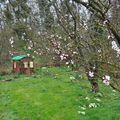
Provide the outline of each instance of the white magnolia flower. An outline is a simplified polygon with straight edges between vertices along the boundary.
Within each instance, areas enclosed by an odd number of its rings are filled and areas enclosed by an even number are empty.
[[[61,56],[60,54],[60,59],[63,60],[67,59],[68,55],[66,54],[62,54]]]
[[[109,75],[105,75],[103,78],[103,82],[105,85],[109,85],[110,83],[110,76]]]
[[[108,35],[108,39],[109,39],[113,36],[110,35]]]
[[[31,50],[31,47],[29,45],[28,49]]]
[[[70,62],[66,62],[66,65],[70,64],[68,63]]]
[[[108,86],[110,83],[108,80],[103,80],[103,83]]]
[[[95,70],[96,68],[94,65],[93,69]]]
[[[74,62],[75,61],[71,60],[71,64],[74,64]]]
[[[62,39],[61,35],[60,37],[59,35],[59,39]]]
[[[13,44],[15,42],[12,40],[11,39],[10,44]]]
[[[112,49],[116,51],[117,53],[118,58],[120,54],[120,49],[117,44],[116,41],[112,41]]]
[[[10,52],[10,55],[13,56],[13,53]]]
[[[105,79],[108,80],[110,80],[110,76],[109,75],[105,75]]]
[[[52,38],[55,36],[52,34],[51,37]]]
[[[30,56],[29,52],[27,55],[28,56]]]
[[[38,32],[38,35],[40,35],[40,32]]]
[[[56,49],[55,50],[56,54],[58,54],[59,56],[60,52],[60,51]],[[49,48],[49,50],[50,50],[50,49]]]
[[[66,56],[64,56],[64,59],[66,59]]]
[[[89,72],[89,77],[94,77],[94,72],[90,71]]]
[[[24,23],[26,20],[27,19],[23,19]]]
[[[76,50],[75,52],[74,50],[73,54],[77,54]]]
[[[101,50],[99,48],[98,53],[101,53]]]
[[[64,56],[62,55],[60,55],[60,59],[63,60],[64,58]]]

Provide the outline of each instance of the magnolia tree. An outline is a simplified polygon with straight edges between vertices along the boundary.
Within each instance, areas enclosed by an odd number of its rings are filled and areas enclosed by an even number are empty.
[[[94,62],[94,57],[97,58],[96,55],[97,55],[96,53],[98,48],[96,48],[93,42],[93,41],[88,33],[88,31],[87,20],[84,19],[88,19],[89,15],[88,16],[84,15],[87,14],[86,11],[86,9],[80,6],[79,6],[73,2],[69,1],[49,1],[52,2],[56,16],[55,20],[57,20],[59,25],[59,34],[65,39],[61,39],[61,43],[63,44],[62,48],[67,54],[64,53],[60,55],[61,60],[67,61],[66,62],[66,64],[72,66],[72,68],[79,69],[82,65],[85,68],[87,73],[92,72],[92,68],[91,64],[96,68],[93,69],[97,69],[97,65],[95,61]],[[90,76],[92,75],[87,74],[89,78],[92,78],[90,80],[92,85],[93,91],[98,91],[98,85],[96,81],[97,80],[92,80],[96,74],[93,73],[92,77]],[[97,72],[97,70],[94,71]],[[82,15],[83,13],[83,17]],[[62,53],[61,51],[60,53]],[[64,31],[61,31],[62,30]],[[91,60],[91,63],[90,62]]]
[[[87,2],[80,0],[72,0],[78,4],[82,5],[90,12],[99,20],[98,24],[102,24],[104,28],[107,32],[108,39],[105,39],[109,41],[109,45],[107,45],[108,50],[109,50],[105,56],[106,50],[103,51],[104,56],[103,56],[101,62],[105,64],[108,67],[103,67],[103,74],[107,74],[103,76],[103,81],[106,85],[110,85],[114,88],[118,90],[120,90],[119,84],[120,84],[118,79],[120,78],[119,74],[120,74],[119,72],[118,72],[120,68],[118,67],[120,63],[120,35],[119,22],[120,18],[119,16],[120,4],[119,0],[118,1],[110,0],[101,1],[91,0],[85,1]],[[89,72],[89,76],[93,77],[94,76],[94,72]],[[104,57],[105,57],[106,60],[104,62]],[[112,79],[112,82],[110,82],[110,79]],[[110,47],[112,47],[112,51],[111,48]],[[117,73],[116,71],[117,69]],[[112,52],[112,55],[111,53]]]

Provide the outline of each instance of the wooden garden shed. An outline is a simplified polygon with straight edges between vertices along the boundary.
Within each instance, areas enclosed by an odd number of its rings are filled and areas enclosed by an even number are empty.
[[[16,56],[12,58],[13,62],[13,72],[16,73],[20,73],[28,75],[31,75],[33,72],[34,66],[33,59],[27,55],[19,55],[21,56]]]

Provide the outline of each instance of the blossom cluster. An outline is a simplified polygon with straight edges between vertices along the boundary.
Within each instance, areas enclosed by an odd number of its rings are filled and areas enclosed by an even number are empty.
[[[94,76],[94,72],[93,71],[89,71],[88,73],[89,77],[93,78]]]
[[[60,57],[61,60],[63,60],[67,59],[68,55],[69,54],[61,54]]]
[[[108,75],[107,75],[103,76],[102,80],[103,78],[103,82],[105,85],[109,85],[110,83],[110,76]]]
[[[13,47],[13,43],[14,43],[13,37],[12,36],[9,40],[11,47]]]
[[[116,41],[112,41],[112,49],[116,51],[117,53],[118,58],[120,54],[120,49],[117,44]]]

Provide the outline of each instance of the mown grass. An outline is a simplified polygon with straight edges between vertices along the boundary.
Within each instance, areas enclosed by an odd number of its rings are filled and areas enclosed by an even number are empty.
[[[53,67],[51,68],[44,68],[38,69],[34,75],[29,77],[30,76],[19,75],[14,76],[10,76],[12,80],[11,82],[0,82],[0,120],[120,120],[120,116],[119,112],[120,108],[120,97],[119,93],[115,91],[111,88],[100,83],[100,92],[96,94],[90,92],[90,87],[89,83],[84,76],[80,75],[79,81],[78,79],[71,80],[70,78],[74,76],[76,76],[76,74],[69,69],[62,67]],[[90,107],[91,103],[96,105],[97,106]]]

